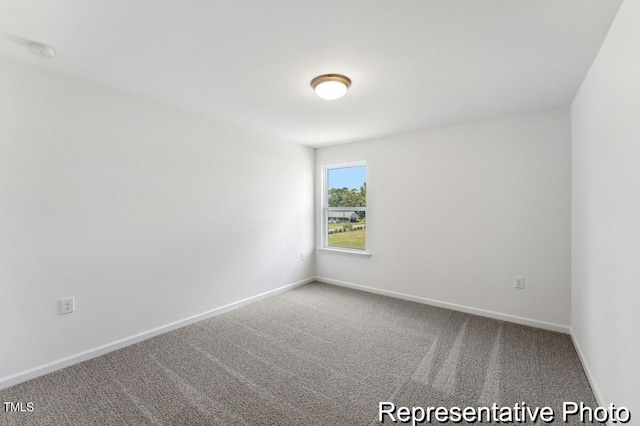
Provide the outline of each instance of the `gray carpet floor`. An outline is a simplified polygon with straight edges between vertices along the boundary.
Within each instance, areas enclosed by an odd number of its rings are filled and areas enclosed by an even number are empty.
[[[530,407],[550,406],[556,413],[556,424],[583,424],[578,422],[562,423],[560,417],[562,401],[577,401],[595,407],[595,400],[569,336],[557,333],[319,283],[312,283],[108,354],[0,391],[0,401],[32,401],[36,410],[29,413],[0,413],[0,425],[377,425],[378,402],[387,400],[401,406],[503,406],[524,402]]]

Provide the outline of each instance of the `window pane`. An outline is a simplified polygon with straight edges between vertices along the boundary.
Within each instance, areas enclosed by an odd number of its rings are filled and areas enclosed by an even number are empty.
[[[335,247],[364,250],[366,246],[366,166],[357,166],[355,167],[335,168],[327,170],[327,195],[328,207],[333,208],[327,210],[327,246]]]

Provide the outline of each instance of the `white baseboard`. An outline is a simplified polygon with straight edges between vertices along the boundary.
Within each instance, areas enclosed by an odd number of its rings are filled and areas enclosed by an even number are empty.
[[[315,277],[316,281],[339,286],[351,288],[377,294],[434,306],[486,317],[505,321],[566,334],[570,334],[570,328],[567,326],[521,317],[455,304],[407,294],[365,286],[337,280],[321,277]]]
[[[570,327],[570,334],[572,341],[582,365],[586,376],[592,390],[598,406],[604,407],[608,406],[603,404],[603,399],[601,398],[601,394],[595,381],[585,357],[581,346],[576,338],[573,328],[574,327]]]
[[[220,307],[177,321],[140,333],[94,348],[53,361],[0,379],[0,389],[7,388],[31,379],[99,356],[148,339],[153,337],[185,326],[220,314],[240,307],[259,300],[311,282],[316,278],[308,278],[291,284],[290,284]]]

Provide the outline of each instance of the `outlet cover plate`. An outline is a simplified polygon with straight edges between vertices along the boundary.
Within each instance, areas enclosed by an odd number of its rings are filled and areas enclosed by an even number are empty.
[[[75,300],[74,296],[69,298],[64,298],[60,300],[60,314],[66,314],[71,313],[75,311]]]
[[[524,277],[520,277],[516,276],[515,278],[514,276],[514,287],[517,289],[524,289],[525,287],[525,281]]]

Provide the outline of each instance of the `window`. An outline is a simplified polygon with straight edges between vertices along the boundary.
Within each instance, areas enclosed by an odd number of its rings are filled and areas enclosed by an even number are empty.
[[[365,252],[366,245],[366,163],[362,162],[352,163],[323,167],[323,248]]]

